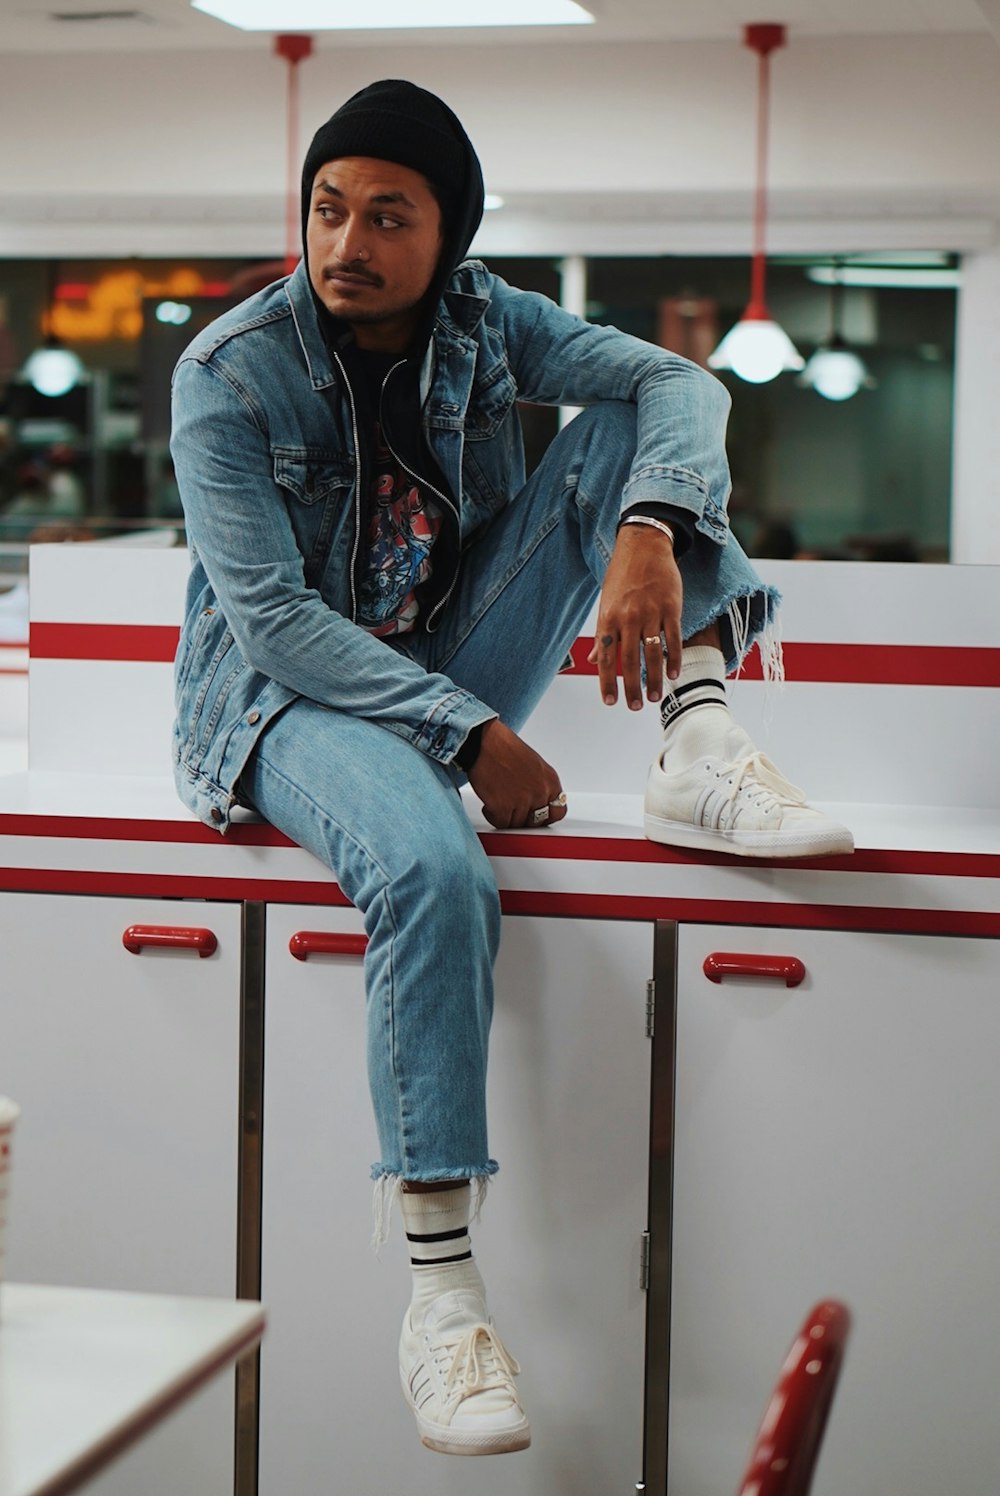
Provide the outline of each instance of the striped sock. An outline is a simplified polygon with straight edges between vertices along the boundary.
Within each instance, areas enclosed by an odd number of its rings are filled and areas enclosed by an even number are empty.
[[[453,1289],[470,1288],[484,1294],[481,1277],[472,1254],[469,1227],[471,1190],[467,1181],[447,1190],[435,1191],[401,1191],[399,1199],[411,1262],[413,1286],[411,1314],[415,1321],[422,1317],[422,1312],[435,1298]]]
[[[687,646],[683,651],[680,677],[671,686],[661,703],[661,720],[664,731],[664,746],[669,749],[669,763],[672,768],[684,765],[704,754],[718,755],[723,752],[727,734],[735,725],[728,709],[725,680],[725,664],[721,651],[710,646]]]

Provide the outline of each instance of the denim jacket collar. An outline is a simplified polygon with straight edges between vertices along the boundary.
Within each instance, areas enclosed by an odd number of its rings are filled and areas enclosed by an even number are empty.
[[[329,349],[319,323],[304,258],[286,282],[286,291],[297,334],[308,368],[312,386],[316,391],[326,388],[337,382]]]
[[[329,387],[337,381],[330,352],[320,326],[305,263],[302,259],[286,283],[286,291],[298,338],[304,354],[313,388],[319,390]],[[446,289],[439,305],[435,328],[439,327],[452,336],[462,339],[472,335],[482,320],[490,304],[488,296]]]

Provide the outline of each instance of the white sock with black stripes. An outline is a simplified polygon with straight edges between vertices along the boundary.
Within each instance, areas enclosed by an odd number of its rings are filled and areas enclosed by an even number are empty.
[[[725,662],[721,650],[711,646],[698,645],[683,647],[680,675],[675,682],[668,682],[668,689],[661,704],[661,719],[664,730],[664,744],[670,755],[664,761],[672,772],[702,756],[733,757],[744,739],[751,750],[750,740],[730,715],[727,701]]]
[[[427,1307],[442,1294],[454,1290],[473,1290],[485,1300],[485,1287],[472,1253],[469,1232],[471,1189],[466,1180],[446,1190],[424,1191],[401,1190],[399,1200],[411,1261],[412,1281],[411,1319],[415,1326],[423,1320]]]

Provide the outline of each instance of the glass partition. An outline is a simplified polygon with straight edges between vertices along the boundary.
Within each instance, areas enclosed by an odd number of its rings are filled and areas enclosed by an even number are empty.
[[[836,331],[864,361],[869,378],[850,399],[828,400],[793,374],[756,387],[724,373],[733,401],[729,443],[734,482],[731,516],[740,539],[755,555],[947,560],[957,270],[952,259],[936,255],[924,285],[892,283],[892,257],[880,256],[881,283],[830,286],[831,272],[860,274],[858,262],[836,267],[830,259],[773,260],[768,269],[770,308],[807,358]],[[144,529],[182,531],[182,515],[169,457],[169,391],[171,368],[192,336],[224,310],[283,273],[282,261],[220,260],[0,261],[0,583],[22,572],[28,539],[59,535],[70,539]],[[743,258],[594,258],[587,261],[587,315],[704,362],[748,300],[749,262]],[[78,356],[83,373],[64,393],[41,393],[23,372],[29,354],[53,341]],[[491,268],[515,285],[561,298],[561,262],[555,259],[490,257]],[[558,413],[526,406],[522,408],[529,464],[533,467],[558,428]]]

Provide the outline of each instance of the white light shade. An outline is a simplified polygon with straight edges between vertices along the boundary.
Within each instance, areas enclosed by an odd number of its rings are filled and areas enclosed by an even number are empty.
[[[82,363],[75,353],[61,347],[41,347],[29,356],[23,368],[23,375],[39,393],[52,397],[64,395],[78,383],[84,372]]]
[[[169,301],[163,301],[158,304],[155,310],[155,318],[161,323],[179,326],[186,324],[190,320],[192,313],[191,305]]]
[[[859,356],[847,348],[819,348],[809,360],[804,369],[801,382],[810,385],[817,393],[830,400],[841,401],[853,397],[868,379],[868,370]]]
[[[278,32],[301,31],[442,28],[466,28],[492,26],[576,25],[593,23],[593,16],[572,0],[419,0],[369,0],[367,5],[359,5],[356,0],[191,0],[194,8],[244,30]]]
[[[781,327],[771,319],[755,317],[742,319],[726,335],[708,359],[710,368],[730,370],[750,383],[766,383],[785,370],[802,370],[805,362]]]

